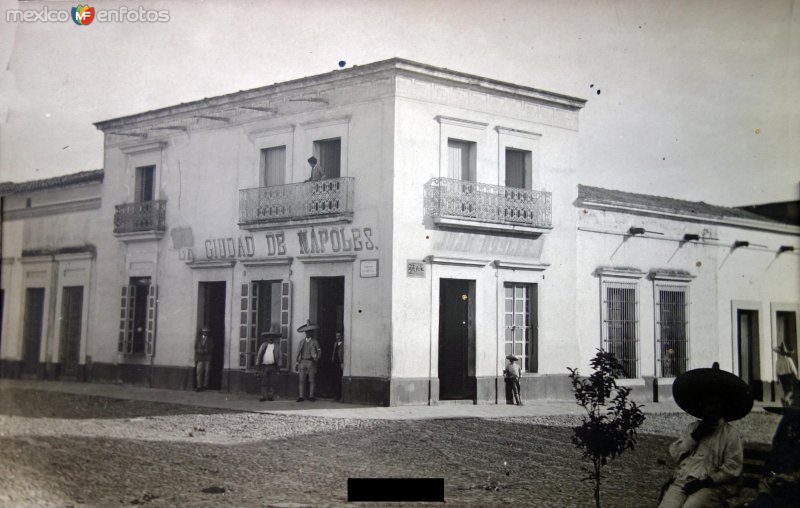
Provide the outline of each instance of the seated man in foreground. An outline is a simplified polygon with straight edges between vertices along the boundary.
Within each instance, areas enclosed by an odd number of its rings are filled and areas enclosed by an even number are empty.
[[[747,385],[735,375],[719,370],[717,363],[712,369],[695,369],[678,376],[673,385],[673,398],[684,411],[700,419],[691,423],[678,439],[669,448],[670,454],[678,465],[675,475],[663,496],[659,508],[691,508],[722,507],[727,498],[734,494],[737,481],[742,474],[743,454],[742,440],[738,432],[729,422],[739,419],[747,415],[752,408],[753,400]]]

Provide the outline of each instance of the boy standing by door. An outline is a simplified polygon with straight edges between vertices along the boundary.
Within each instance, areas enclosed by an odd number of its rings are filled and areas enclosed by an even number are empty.
[[[344,358],[343,332],[336,332],[336,341],[333,347],[331,359],[334,372],[334,393],[335,401],[340,401],[342,398],[342,382]]]

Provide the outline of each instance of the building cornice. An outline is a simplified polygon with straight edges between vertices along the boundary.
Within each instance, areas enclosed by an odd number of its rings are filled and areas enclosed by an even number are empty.
[[[684,221],[710,224],[771,232],[796,236],[800,236],[800,226],[767,222],[757,220],[731,217],[714,217],[679,213],[657,209],[637,207],[623,204],[584,200],[580,202],[580,207],[623,213],[663,218],[680,221]]]
[[[29,208],[10,209],[4,211],[4,220],[17,220],[45,216],[76,212],[97,209],[101,207],[101,197],[93,197],[43,205],[33,206]]]
[[[125,128],[134,128],[150,121],[158,121],[186,119],[187,115],[209,112],[223,108],[234,108],[249,105],[280,95],[286,95],[314,87],[336,89],[348,82],[355,82],[379,78],[392,79],[401,74],[428,81],[443,82],[456,86],[495,95],[509,96],[528,101],[547,104],[574,111],[581,109],[585,104],[586,100],[524,86],[509,83],[397,58],[283,82],[257,88],[189,102],[149,111],[97,122],[93,125],[100,130],[110,134],[112,129]],[[307,98],[324,100],[320,95]]]

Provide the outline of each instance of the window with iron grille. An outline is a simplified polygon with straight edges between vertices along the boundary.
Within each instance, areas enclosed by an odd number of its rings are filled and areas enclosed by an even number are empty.
[[[603,280],[602,285],[602,320],[603,348],[607,351],[613,353],[622,366],[621,370],[616,375],[621,378],[637,378],[639,373],[638,322],[638,282],[616,282]]]
[[[504,288],[504,308],[505,356],[512,354],[518,358],[522,372],[537,372],[538,368],[536,299],[536,284],[505,283]]]
[[[684,285],[679,285],[655,284],[656,346],[661,377],[675,377],[686,371],[688,359],[688,287]]]

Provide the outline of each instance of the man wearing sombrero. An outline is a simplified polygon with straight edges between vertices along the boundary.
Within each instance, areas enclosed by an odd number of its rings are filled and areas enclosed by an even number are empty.
[[[778,354],[775,366],[776,375],[781,385],[783,395],[781,401],[784,407],[789,406],[795,386],[797,382],[798,374],[797,369],[791,356],[795,352],[789,349],[782,341],[778,347],[772,349]]]
[[[321,353],[321,349],[317,340],[313,336],[314,331],[319,328],[309,320],[296,330],[305,334],[305,338],[301,342],[296,359],[299,373],[299,396],[296,402],[302,402],[305,398],[305,381],[308,377],[309,389],[309,395],[308,400],[312,402],[316,400],[315,395],[315,379],[317,367],[317,362]]]
[[[690,370],[679,376],[673,383],[673,398],[680,408],[701,420],[691,423],[678,440],[669,446],[669,453],[678,464],[675,474],[663,496],[659,508],[722,507],[726,499],[734,494],[737,480],[742,473],[743,447],[739,433],[729,422],[742,418],[752,410],[753,398],[746,383],[733,374],[720,370],[716,362],[713,367]]]
[[[262,366],[262,377],[260,391],[261,396],[259,401],[274,401],[274,395],[273,378],[277,375],[278,371],[280,355],[279,347],[275,344],[275,340],[281,337],[281,333],[277,329],[273,329],[269,331],[261,333],[261,337],[266,339],[259,348],[256,359],[256,366]]]

